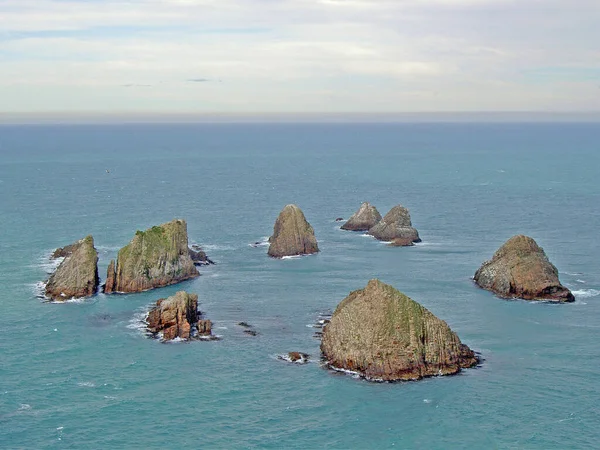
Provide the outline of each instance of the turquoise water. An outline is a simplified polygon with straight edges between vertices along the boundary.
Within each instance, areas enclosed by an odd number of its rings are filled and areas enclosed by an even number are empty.
[[[0,448],[362,448],[597,448],[600,437],[600,344],[600,180],[600,124],[371,124],[333,125],[206,124],[194,125],[2,126],[0,133]],[[463,341],[486,358],[482,366],[457,376],[394,384],[377,384],[325,371],[317,362],[299,367],[277,360],[276,355],[290,351],[305,351],[318,361],[319,343],[309,325],[374,276],[395,286],[448,322]],[[190,241],[201,244],[217,265],[202,269],[201,278],[166,288],[135,295],[95,297],[78,303],[52,304],[36,299],[36,283],[47,278],[48,256],[53,249],[92,233],[99,251],[101,277],[105,279],[108,262],[136,231],[179,217],[187,220]],[[577,301],[566,306],[501,300],[473,285],[471,275],[506,239],[519,232],[535,237],[560,271],[561,280],[574,291]],[[199,294],[201,309],[213,322],[222,341],[163,344],[145,337],[138,322],[148,304],[182,288]],[[424,243],[411,248],[391,248],[359,234],[341,231],[335,217],[349,217],[364,200],[374,203],[383,215],[398,202],[408,207]],[[315,229],[322,252],[316,256],[280,261],[266,257],[266,247],[252,248],[249,244],[267,237],[282,206],[297,202]],[[248,336],[236,324],[244,320],[255,326],[259,336]]]

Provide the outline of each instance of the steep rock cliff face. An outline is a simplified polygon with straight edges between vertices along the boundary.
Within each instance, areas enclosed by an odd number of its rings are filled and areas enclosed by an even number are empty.
[[[54,254],[59,256],[64,255],[65,259],[61,263],[49,279],[46,285],[45,292],[46,296],[58,301],[62,301],[72,298],[77,298],[91,296],[96,292],[99,282],[97,262],[98,262],[98,255],[94,245],[94,241],[92,236],[88,236],[83,239],[73,244],[56,251]]]
[[[368,233],[377,239],[383,241],[392,241],[399,240],[398,242],[408,241],[415,242],[422,242],[416,229],[412,227],[411,217],[408,209],[398,204],[390,210],[381,221],[371,228]]]
[[[575,300],[572,293],[560,283],[557,269],[548,259],[544,251],[532,238],[522,235],[518,235],[511,238],[501,247],[496,252],[491,260],[484,262],[475,274],[474,279],[479,286],[491,291],[504,298],[520,298],[528,300],[539,300],[559,302],[571,302]]]
[[[376,207],[367,202],[363,202],[358,211],[354,213],[344,225],[340,229],[352,231],[367,231],[373,227],[382,220],[382,218]]]
[[[192,327],[198,322],[198,296],[195,294],[190,294],[184,291],[179,291],[173,296],[163,299],[158,300],[155,307],[149,312],[147,320],[149,332],[157,334],[162,333],[163,340],[171,340],[177,338],[189,340],[192,334]]]
[[[472,350],[462,343],[458,337],[445,322],[439,319],[426,309],[396,289],[377,280],[371,280],[364,289],[354,291],[338,305],[329,323],[325,326],[322,337],[321,350],[331,368],[348,370],[357,372],[368,379],[386,381],[413,380],[431,376],[455,374],[463,368],[473,367],[478,363],[478,359]]]
[[[305,255],[315,253],[319,251],[317,241],[313,229],[307,221],[302,211],[295,205],[287,205],[281,212],[275,223],[273,234],[269,240],[270,244],[268,252],[269,256],[280,258],[286,256]]]
[[[116,264],[110,264],[107,274],[106,293],[119,292],[139,292],[176,283],[199,276],[189,253],[188,244],[187,225],[184,220],[174,220],[159,226],[155,226],[145,231],[137,231],[132,241],[119,251]]]

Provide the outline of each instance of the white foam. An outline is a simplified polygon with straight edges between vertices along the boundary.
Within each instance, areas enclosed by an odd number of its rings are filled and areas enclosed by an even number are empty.
[[[578,290],[572,291],[572,294],[577,298],[588,298],[595,297],[600,295],[600,290],[592,289],[581,289],[583,290]]]
[[[564,273],[566,275],[575,276],[579,276],[583,275],[582,273],[566,272],[561,272]]]
[[[294,255],[292,256],[285,256],[281,257],[282,260],[286,260],[299,259],[306,255]]]
[[[199,246],[201,247],[203,251],[208,252],[206,253],[213,251],[227,251],[236,250],[235,246],[228,245],[208,244],[204,245],[200,244]]]
[[[96,387],[95,383],[91,382],[80,382],[76,384],[81,387]]]
[[[121,247],[115,246],[110,246],[96,245],[95,247],[98,251],[107,252],[115,252],[119,251]]]
[[[576,282],[583,284],[587,283],[586,282],[585,280],[577,279]]]
[[[31,405],[27,404],[20,404],[20,407],[17,409],[20,411],[30,410],[32,408]]]
[[[428,404],[432,402],[431,401],[430,399],[423,399],[423,402]]]
[[[142,310],[135,312],[133,316],[130,320],[127,328],[141,332],[145,334],[147,325],[147,319],[149,312],[148,306]]]
[[[254,247],[258,247],[267,246],[270,244],[269,241],[269,237],[265,237],[267,236],[263,237],[262,236],[261,240],[254,243],[248,244],[249,246]]]

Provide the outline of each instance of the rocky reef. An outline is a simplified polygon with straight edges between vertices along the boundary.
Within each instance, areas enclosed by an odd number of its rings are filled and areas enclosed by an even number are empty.
[[[284,207],[275,222],[273,235],[269,238],[269,243],[268,256],[279,258],[286,256],[291,256],[312,254],[320,251],[319,250],[313,228],[307,221],[302,211],[295,205],[290,204]]]
[[[368,234],[382,241],[390,241],[395,243],[394,245],[399,246],[407,242],[411,245],[416,242],[422,242],[416,229],[412,227],[411,217],[408,209],[400,205],[396,205],[384,216],[385,217],[369,230]]]
[[[210,337],[212,333],[212,324],[210,320],[204,320],[198,312],[198,295],[180,291],[174,295],[165,299],[158,300],[155,307],[149,312],[147,319],[147,327],[148,331],[157,337],[161,337],[165,341],[173,340],[177,338],[185,340],[189,340],[198,337]]]
[[[520,298],[528,300],[537,300],[557,302],[571,302],[575,300],[573,294],[565,287],[559,281],[557,268],[550,262],[544,251],[532,238],[522,235],[518,235],[511,238],[496,251],[491,260],[484,262],[475,274],[474,281],[481,287],[505,298]]]
[[[117,261],[110,262],[107,273],[107,281],[104,288],[105,293],[121,292],[122,293],[139,292],[176,283],[199,276],[198,272],[190,255],[188,244],[187,225],[184,220],[177,219],[159,226],[155,226],[145,231],[137,231],[132,241],[118,252]]]
[[[382,218],[376,207],[367,202],[363,202],[358,210],[353,214],[346,223],[341,226],[341,229],[352,231],[367,231],[373,227],[382,220]]]
[[[50,298],[56,301],[63,301],[72,298],[79,298],[93,295],[97,290],[99,282],[97,262],[98,262],[98,255],[94,245],[94,241],[92,236],[88,236],[73,244],[55,251],[52,257],[63,257],[65,258],[50,277],[45,288],[45,295]]]
[[[207,257],[206,253],[204,252],[202,248],[197,245],[192,245],[189,249],[189,253],[190,257],[195,265],[200,266],[210,265],[215,264],[211,259]]]
[[[439,319],[422,306],[391,286],[375,279],[370,281],[364,289],[354,291],[339,304],[323,331],[321,350],[328,366],[333,369],[355,372],[370,380],[386,381],[414,380],[431,376],[456,374],[463,368],[468,368],[477,365],[478,359],[474,352],[461,342],[458,337],[445,322]]]

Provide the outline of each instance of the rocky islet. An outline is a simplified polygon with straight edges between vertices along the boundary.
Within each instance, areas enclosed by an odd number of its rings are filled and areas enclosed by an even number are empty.
[[[560,283],[557,269],[549,260],[543,249],[536,242],[533,238],[523,235],[517,235],[509,239],[496,251],[491,260],[484,262],[474,275],[474,280],[476,284],[485,289],[493,292],[497,295],[504,298],[519,298],[527,300],[537,300],[564,303],[565,302],[573,302],[575,299],[572,293]]]
[[[45,296],[55,301],[63,301],[73,298],[79,298],[93,296],[96,292],[99,284],[98,267],[98,253],[94,246],[94,241],[91,235],[68,246],[56,250],[53,255],[54,258],[63,257],[65,258],[50,277],[45,286]]]
[[[177,219],[159,226],[155,226],[145,231],[137,231],[132,241],[118,252],[116,263],[111,262],[108,267],[106,284],[104,289],[104,293],[127,293],[140,292],[177,283],[188,279],[198,277],[199,273],[190,255],[188,244],[187,225],[184,220]]]
[[[285,206],[279,215],[275,223],[273,234],[269,240],[269,244],[268,255],[275,258],[313,254],[319,252],[318,244],[315,235],[313,227],[309,224],[300,208],[294,204],[290,204]]]
[[[322,337],[321,350],[328,365],[331,369],[355,372],[369,380],[386,381],[415,380],[426,377],[455,374],[463,369],[476,366],[479,360],[473,351],[464,345],[448,325],[419,304],[391,286],[373,278],[365,288],[353,292],[338,305],[331,318],[324,328]]]

